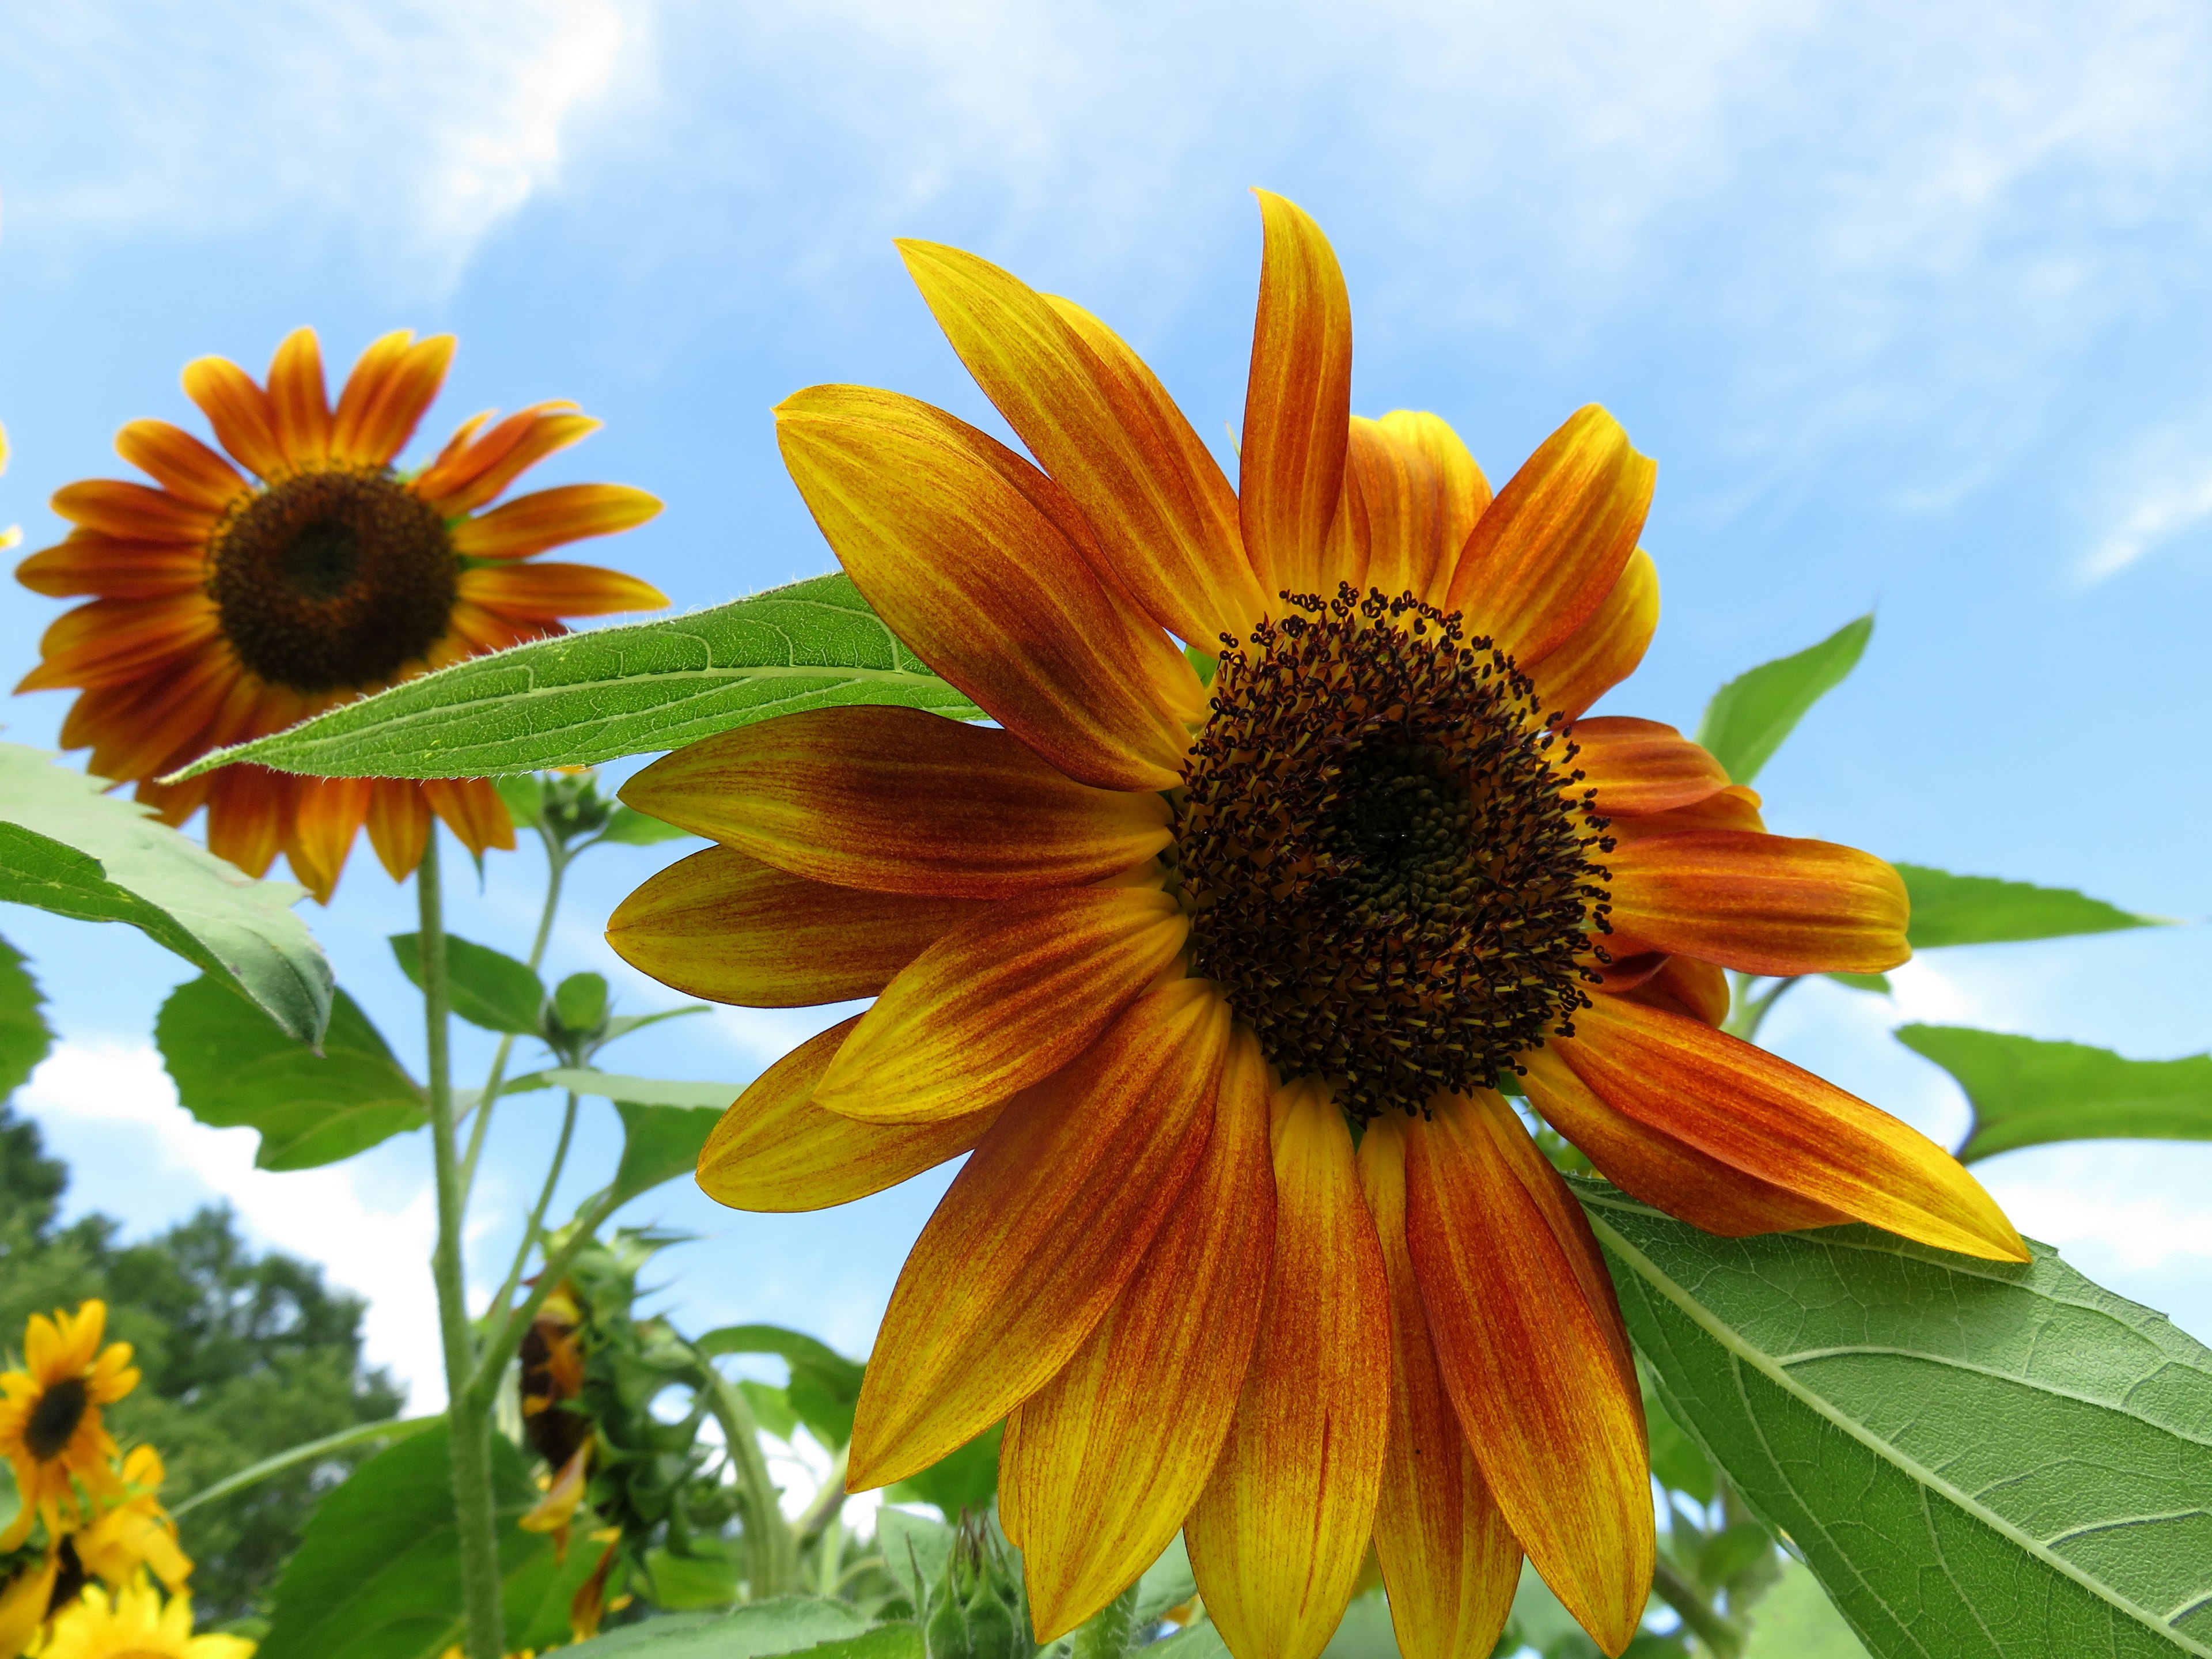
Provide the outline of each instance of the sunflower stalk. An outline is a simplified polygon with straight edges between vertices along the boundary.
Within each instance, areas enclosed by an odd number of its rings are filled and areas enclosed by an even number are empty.
[[[501,1036],[486,1081],[477,1097],[469,1144],[462,1165],[462,1188],[465,1199],[472,1192],[477,1170],[515,1039],[512,1033]],[[541,967],[562,896],[567,865],[574,856],[558,838],[541,827],[539,832],[545,847],[548,863],[547,887],[535,936],[526,963],[534,973]],[[533,1239],[534,1231],[526,1231],[522,1248],[526,1253]]]
[[[448,1395],[449,1438],[469,1659],[501,1659],[504,1647],[492,1486],[489,1418],[472,1386],[472,1346],[461,1256],[465,1195],[458,1149],[451,1083],[450,1015],[438,839],[434,827],[417,870],[420,971],[424,1004],[428,1080],[438,1207],[438,1235],[433,1259]]]
[[[798,1539],[781,1509],[779,1492],[771,1480],[760,1447],[758,1425],[744,1396],[708,1358],[693,1349],[693,1359],[710,1408],[723,1431],[728,1456],[737,1481],[748,1560],[747,1577],[750,1598],[755,1601],[787,1595],[798,1588]]]
[[[525,1334],[578,1254],[594,1239],[598,1230],[620,1206],[623,1199],[611,1187],[589,1200],[563,1231],[562,1240],[546,1253],[535,1282],[522,1304],[510,1308],[498,1304],[491,1310],[474,1374],[468,1382],[469,1394],[480,1410],[487,1411]]]
[[[562,1128],[538,1196],[527,1218],[509,1269],[490,1306],[493,1310],[507,1309],[519,1287],[531,1252],[542,1241],[544,1219],[565,1167],[579,1114],[580,1097],[573,1091],[567,1093]]]

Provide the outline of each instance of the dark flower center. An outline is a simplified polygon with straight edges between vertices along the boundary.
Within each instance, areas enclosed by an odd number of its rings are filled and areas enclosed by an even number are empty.
[[[457,596],[459,563],[443,522],[434,509],[381,468],[318,470],[295,474],[248,498],[220,525],[213,536],[208,592],[218,607],[222,631],[246,666],[264,679],[307,693],[379,685],[427,652],[445,630]]]
[[[1195,970],[1220,982],[1285,1080],[1316,1075],[1335,1080],[1340,1105],[1363,1121],[1391,1109],[1424,1113],[1434,1094],[1491,1086],[1550,1034],[1572,1035],[1572,1015],[1588,1004],[1589,934],[1610,932],[1601,856],[1613,847],[1571,764],[1577,751],[1540,714],[1532,684],[1488,639],[1464,637],[1461,621],[1413,599],[1342,588],[1334,600],[1285,594],[1297,613],[1224,644],[1208,720],[1187,761],[1174,859],[1192,920]]]
[[[85,1415],[88,1397],[87,1384],[81,1377],[68,1377],[46,1387],[30,1413],[23,1432],[24,1442],[34,1459],[43,1462],[54,1459],[66,1448]]]

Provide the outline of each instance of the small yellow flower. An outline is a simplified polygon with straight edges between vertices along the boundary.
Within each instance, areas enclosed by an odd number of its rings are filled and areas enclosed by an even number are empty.
[[[112,1466],[118,1447],[103,1425],[100,1408],[125,1396],[139,1380],[128,1343],[101,1344],[106,1316],[105,1303],[94,1298],[83,1303],[73,1316],[57,1309],[53,1320],[33,1314],[27,1324],[25,1369],[0,1374],[0,1452],[10,1462],[22,1501],[21,1511],[0,1542],[0,1552],[21,1547],[36,1517],[44,1516],[50,1533],[61,1531],[65,1515],[73,1521],[78,1510],[72,1475],[98,1498],[120,1498],[125,1491]]]
[[[131,1495],[106,1509],[91,1526],[74,1536],[74,1547],[87,1571],[119,1589],[143,1567],[150,1571],[172,1594],[180,1591],[194,1565],[179,1548],[175,1523],[157,1500],[167,1475],[161,1457],[153,1447],[143,1445],[132,1449],[125,1460],[122,1477]]]
[[[246,1638],[217,1634],[193,1636],[190,1597],[180,1594],[164,1601],[159,1590],[143,1577],[110,1595],[94,1585],[79,1600],[58,1617],[46,1642],[35,1650],[34,1659],[250,1659],[257,1644]]]
[[[25,1563],[11,1577],[0,1583],[0,1659],[18,1659],[35,1638],[45,1619],[58,1567],[58,1555],[50,1551],[44,1559]]]

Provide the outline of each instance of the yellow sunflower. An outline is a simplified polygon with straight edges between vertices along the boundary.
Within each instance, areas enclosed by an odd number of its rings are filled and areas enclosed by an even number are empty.
[[[257,1644],[246,1638],[221,1634],[193,1635],[190,1596],[179,1593],[164,1601],[159,1590],[143,1577],[110,1594],[94,1585],[56,1618],[44,1643],[33,1650],[33,1659],[251,1659]]]
[[[1580,1209],[1500,1089],[1515,1088],[1625,1188],[1716,1232],[1741,1234],[1857,1220],[1978,1256],[2025,1259],[2017,1235],[1971,1176],[1915,1131],[1802,1070],[1723,1033],[1724,972],[1876,971],[1905,958],[1906,896],[1893,871],[1863,852],[1765,833],[1756,796],[1669,726],[1584,711],[1637,666],[1657,620],[1656,575],[1638,545],[1655,471],[1602,409],[1577,412],[1496,493],[1447,424],[1430,414],[1350,416],[1351,313],[1333,250],[1302,210],[1263,193],[1265,250],[1236,491],[1148,368],[1097,318],[953,248],[905,243],[905,262],[958,354],[1036,459],[917,400],[861,386],[812,387],[777,410],[786,463],[841,562],[893,630],[999,722],[995,730],[891,708],[824,709],[726,733],[656,762],[623,793],[631,804],[720,842],[654,878],[615,914],[609,937],[631,963],[690,994],[761,1006],[878,1000],[772,1066],[725,1116],[700,1163],[701,1186],[738,1207],[799,1211],[849,1200],[969,1154],[902,1269],[867,1371],[849,1456],[855,1491],[908,1476],[1004,1418],[1000,1513],[1024,1553],[1039,1637],[1066,1632],[1121,1590],[1182,1528],[1206,1608],[1237,1659],[1313,1659],[1337,1626],[1372,1541],[1409,1659],[1487,1653],[1506,1614],[1523,1552],[1607,1652],[1631,1640],[1650,1583],[1654,1522],[1638,1389],[1610,1279]]]
[[[210,848],[256,877],[283,851],[299,880],[327,900],[361,828],[396,880],[416,866],[435,812],[474,851],[514,845],[510,821],[489,781],[307,779],[240,766],[172,786],[153,781],[210,750],[281,729],[323,709],[465,657],[564,631],[561,618],[657,608],[668,602],[651,584],[597,566],[530,562],[551,547],[641,525],[659,511],[655,498],[628,486],[578,483],[539,490],[482,512],[530,466],[598,428],[569,402],[541,403],[495,422],[489,411],[467,421],[426,468],[404,474],[392,465],[441,386],[456,342],[393,332],[368,347],[331,406],[315,332],[301,328],[278,347],[264,388],[229,361],[204,357],[187,367],[183,382],[231,459],[167,422],[136,420],[118,434],[118,451],[160,486],[108,480],[80,481],[56,493],[52,508],[77,528],[18,566],[19,580],[50,597],[94,596],[53,623],[42,641],[42,660],[17,690],[81,689],[61,732],[64,747],[91,746],[90,771],[138,784],[137,795],[179,825],[205,805]]]
[[[44,1517],[50,1535],[76,1518],[80,1508],[72,1481],[79,1481],[97,1500],[122,1497],[125,1491],[112,1466],[118,1447],[103,1424],[101,1408],[125,1396],[139,1380],[128,1343],[101,1345],[106,1310],[103,1301],[85,1301],[73,1316],[58,1309],[52,1320],[33,1314],[27,1322],[25,1369],[0,1373],[0,1452],[12,1465],[23,1508],[0,1542],[0,1553],[20,1547],[36,1518]]]
[[[90,1525],[72,1535],[72,1545],[85,1570],[116,1589],[127,1584],[142,1568],[148,1569],[172,1593],[181,1590],[194,1566],[180,1548],[175,1523],[157,1498],[167,1477],[160,1454],[149,1444],[133,1447],[125,1458],[121,1476],[128,1494],[107,1505]]]
[[[50,1549],[42,1556],[34,1556],[16,1565],[8,1577],[0,1579],[0,1659],[18,1659],[37,1638],[46,1621],[60,1565],[57,1551]]]

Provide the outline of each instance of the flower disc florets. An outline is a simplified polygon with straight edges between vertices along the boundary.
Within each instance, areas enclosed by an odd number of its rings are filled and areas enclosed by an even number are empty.
[[[1420,1113],[1437,1092],[1489,1086],[1549,1034],[1572,1035],[1572,1015],[1588,1004],[1589,933],[1608,933],[1606,872],[1592,860],[1612,848],[1571,764],[1577,751],[1540,714],[1532,684],[1489,639],[1465,637],[1461,619],[1415,599],[1344,587],[1334,599],[1285,594],[1297,613],[1259,626],[1244,643],[1224,635],[1208,721],[1192,747],[1176,826],[1176,866],[1192,919],[1196,970],[1220,983],[1285,1080],[1311,1075],[1335,1079],[1339,1104],[1361,1120],[1392,1109]]]
[[[458,594],[459,562],[438,511],[380,467],[333,468],[299,471],[245,499],[214,532],[207,591],[219,609],[222,631],[246,666],[266,680],[309,693],[378,684],[427,652],[443,634]]]

